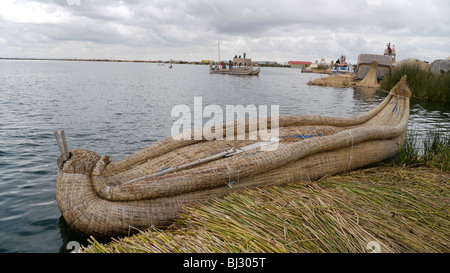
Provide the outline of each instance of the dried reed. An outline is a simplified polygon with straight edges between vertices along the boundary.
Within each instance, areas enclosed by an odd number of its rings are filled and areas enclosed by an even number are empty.
[[[449,185],[450,174],[435,171],[422,167],[418,168],[378,166],[370,169],[355,171],[345,175],[329,177],[315,183],[299,183],[278,187],[260,188],[232,194],[222,199],[215,199],[199,204],[187,207],[178,222],[165,230],[150,230],[106,244],[101,244],[91,237],[89,246],[83,252],[207,252],[244,253],[255,252],[261,253],[312,252],[349,252],[354,253],[369,252],[368,243],[374,241],[380,244],[380,252],[450,252],[450,223],[448,215]]]

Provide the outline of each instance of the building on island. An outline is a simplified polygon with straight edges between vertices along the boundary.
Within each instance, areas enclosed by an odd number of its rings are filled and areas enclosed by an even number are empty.
[[[383,77],[391,71],[392,65],[392,61],[391,57],[387,55],[365,54],[360,54],[358,57],[357,63],[355,71],[355,79],[362,79],[366,76],[370,69],[373,61],[376,61],[377,65],[377,69],[376,74],[377,77]]]
[[[311,65],[312,63],[313,62],[305,61],[289,61],[289,64],[291,68],[299,68],[303,69]]]

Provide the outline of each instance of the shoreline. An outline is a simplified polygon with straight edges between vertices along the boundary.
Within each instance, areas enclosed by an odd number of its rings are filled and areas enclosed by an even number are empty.
[[[354,81],[355,74],[351,73],[353,74],[344,74],[332,75],[325,77],[321,77],[307,83],[307,85],[318,86],[322,86],[339,88],[343,88],[356,87],[358,82],[360,81]]]
[[[180,61],[179,60],[175,61],[173,60],[169,61],[155,60],[134,60],[112,59],[88,59],[66,58],[12,58],[0,57],[0,60],[8,60],[29,61],[73,61],[94,62],[117,62],[138,63],[162,63],[183,64],[189,64],[208,65],[210,64],[208,64],[200,62]]]

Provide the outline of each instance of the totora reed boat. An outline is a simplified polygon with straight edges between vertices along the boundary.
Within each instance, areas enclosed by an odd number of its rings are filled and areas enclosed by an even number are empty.
[[[237,58],[235,57],[231,63],[232,64],[223,62],[222,63],[211,61],[209,69],[210,74],[217,74],[240,75],[252,75],[257,76],[260,72],[260,67],[258,66],[255,67],[250,58]],[[228,68],[226,67],[228,64]]]
[[[125,235],[154,226],[159,227],[170,225],[184,206],[213,197],[218,197],[247,188],[278,185],[290,182],[310,180],[365,166],[394,156],[402,146],[405,140],[409,116],[409,98],[411,94],[404,76],[378,106],[360,115],[344,117],[331,117],[314,115],[284,116],[276,117],[278,121],[278,137],[269,139],[245,140],[197,140],[193,139],[179,140],[175,137],[169,137],[115,162],[110,162],[108,156],[101,156],[84,148],[68,151],[63,132],[63,145],[56,131],[55,135],[62,155],[57,160],[58,167],[56,197],[60,211],[68,225],[83,236],[106,237]],[[275,130],[275,117],[264,118],[268,129]],[[237,127],[238,120],[227,124]],[[224,123],[213,129],[226,128]],[[247,126],[252,120],[245,119]],[[250,129],[246,126],[247,135]]]

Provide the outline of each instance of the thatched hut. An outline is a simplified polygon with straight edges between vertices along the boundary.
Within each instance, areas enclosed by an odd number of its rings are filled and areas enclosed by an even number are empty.
[[[244,66],[246,67],[250,67],[252,63],[250,58],[235,58],[237,57],[233,58],[233,66],[236,67]]]
[[[384,55],[368,54],[359,54],[357,64],[355,71],[355,79],[363,79],[367,75],[370,70],[372,62],[376,61],[378,65],[377,67],[376,74],[377,77],[383,76],[387,74],[391,71],[392,59],[388,56]]]

